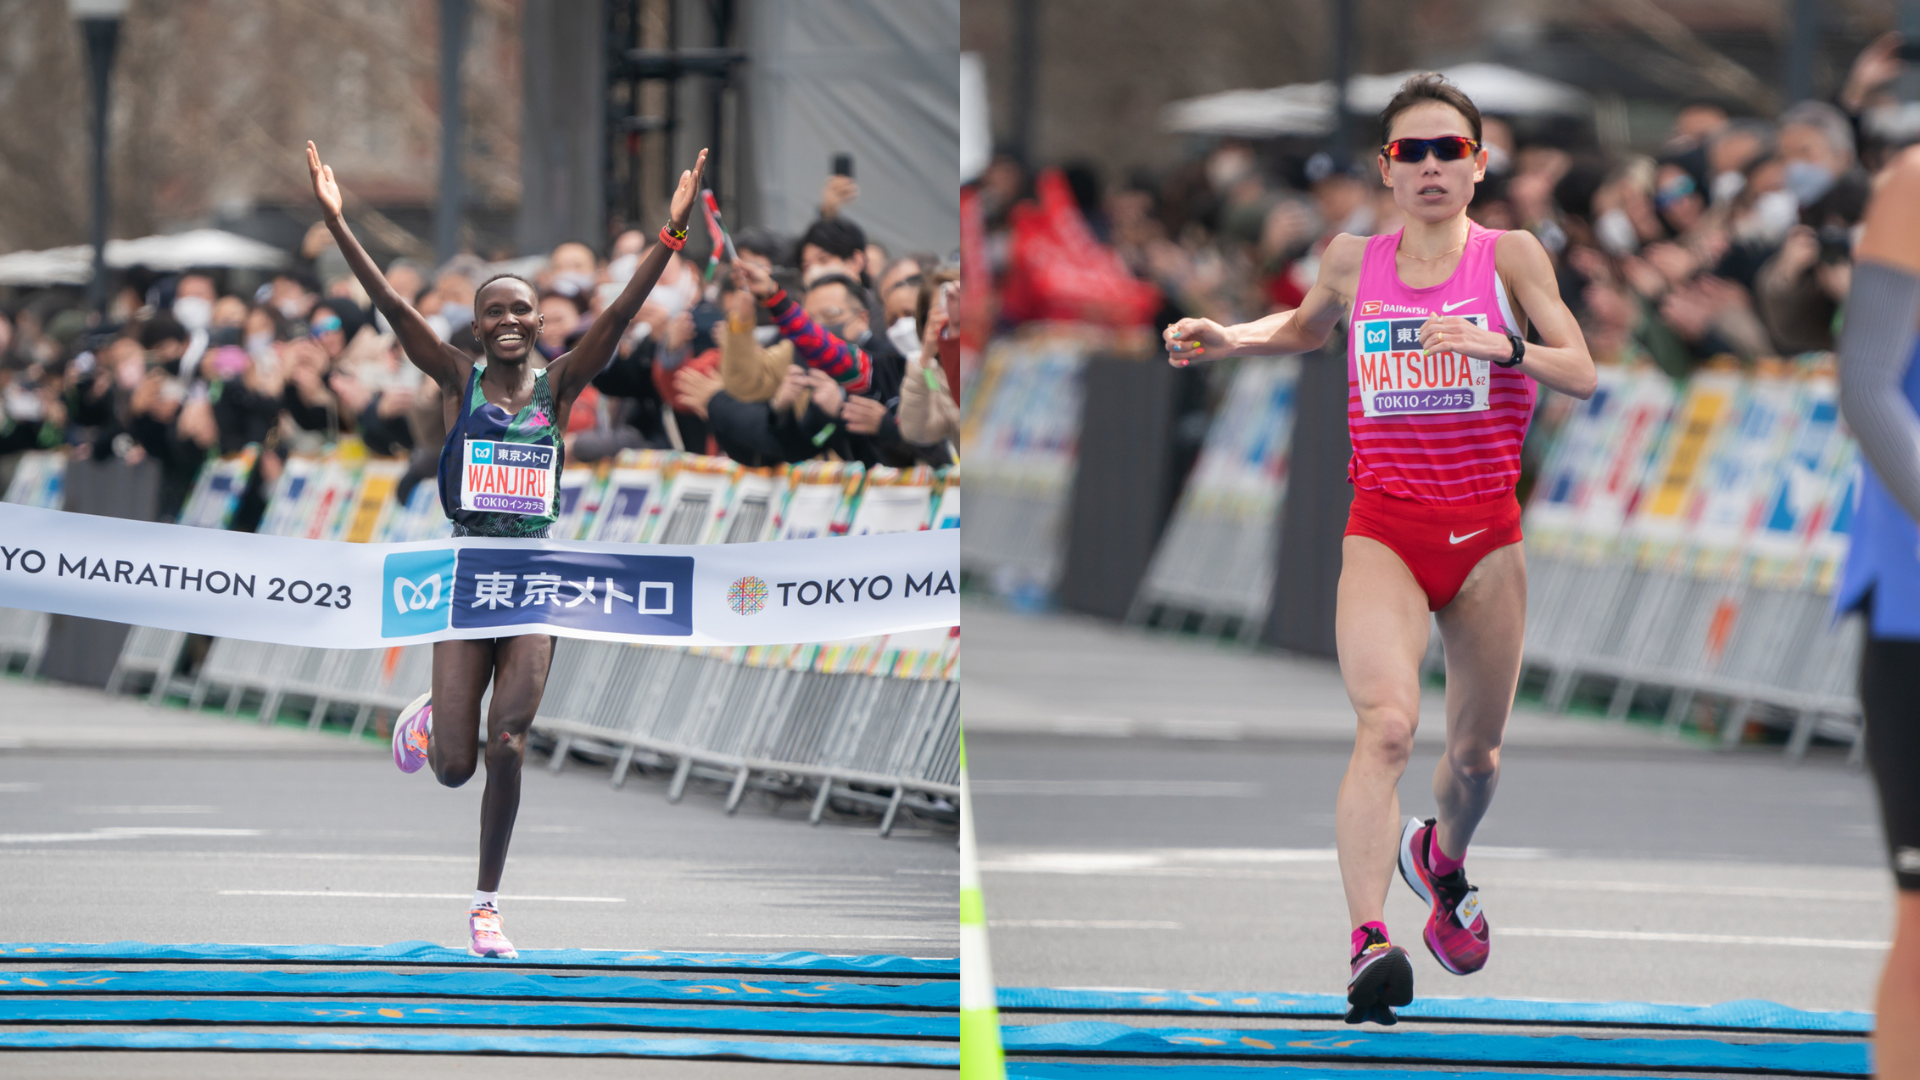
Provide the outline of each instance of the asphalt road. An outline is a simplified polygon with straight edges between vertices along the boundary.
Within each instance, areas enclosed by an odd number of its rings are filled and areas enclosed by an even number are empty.
[[[415,939],[463,947],[476,859],[481,775],[459,790],[442,788],[427,773],[399,774],[384,747],[141,706],[93,692],[0,681],[0,939],[15,941],[109,941],[381,944]],[[665,779],[636,775],[613,791],[605,768],[574,763],[556,777],[535,756],[523,782],[522,804],[501,897],[505,928],[517,947],[768,952],[798,950],[956,956],[957,854],[953,829],[908,821],[883,840],[872,817],[807,825],[808,805],[751,793],[735,817],[724,813],[724,789],[697,782],[678,806],[667,803]],[[530,1067],[579,1075],[815,1077],[830,1068],[725,1063],[414,1058],[379,1065],[357,1055],[9,1053],[0,1057],[8,1075],[79,1076],[126,1070],[153,1076],[259,1075],[326,1076],[404,1069],[411,1074],[520,1075]]]
[[[1003,986],[1110,986],[1340,993],[1345,985],[1348,926],[1332,847],[1334,798],[1352,738],[1329,734],[1325,703],[1339,688],[1332,665],[1171,642],[1061,618],[1020,619],[968,610],[969,763],[996,981]],[[1417,942],[1425,911],[1397,879],[1389,896],[1388,927],[1413,952],[1419,994],[1702,1003],[1761,997],[1797,1007],[1867,1009],[1891,927],[1892,895],[1870,782],[1830,750],[1788,769],[1776,748],[1723,754],[1616,724],[1536,714],[1517,715],[1495,803],[1467,859],[1495,934],[1490,965],[1468,979],[1445,974]],[[1405,813],[1430,815],[1438,739],[1422,738],[1399,792]],[[1037,674],[1051,642],[1112,674],[1108,679]],[[1060,735],[1058,717],[1069,694],[1080,715],[1115,718],[1088,735]],[[1242,713],[1224,735],[1209,698]],[[971,724],[978,699],[998,710],[982,731]],[[1209,738],[1162,738],[1184,721]],[[1166,676],[1184,695],[1144,692]],[[1292,723],[1286,715],[1311,707],[1316,714]]]

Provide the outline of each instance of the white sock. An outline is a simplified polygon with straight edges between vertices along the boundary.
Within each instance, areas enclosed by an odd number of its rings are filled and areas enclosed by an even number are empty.
[[[485,907],[498,911],[497,900],[497,892],[475,890],[473,897],[472,907],[476,908]]]

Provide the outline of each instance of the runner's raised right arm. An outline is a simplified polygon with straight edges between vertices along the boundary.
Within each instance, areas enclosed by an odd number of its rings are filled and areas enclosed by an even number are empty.
[[[441,341],[422,315],[392,287],[343,220],[343,198],[330,167],[322,165],[314,142],[307,142],[307,155],[315,193],[324,210],[324,221],[354,273],[374,303],[392,325],[410,361],[442,387],[458,392],[463,389],[471,360],[460,350]]]
[[[1226,327],[1208,319],[1187,318],[1174,323],[1164,331],[1170,363],[1181,367],[1195,360],[1214,360],[1232,356],[1283,355],[1310,352],[1322,346],[1348,305],[1357,282],[1366,241],[1363,237],[1342,233],[1327,243],[1315,282],[1297,309],[1275,313],[1251,322]]]

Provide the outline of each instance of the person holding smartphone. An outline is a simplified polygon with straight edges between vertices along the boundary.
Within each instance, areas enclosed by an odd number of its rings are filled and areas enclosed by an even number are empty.
[[[1394,1022],[1393,1008],[1413,1000],[1413,972],[1409,957],[1389,939],[1382,912],[1394,867],[1430,910],[1421,938],[1442,967],[1457,975],[1478,971],[1490,955],[1489,921],[1463,868],[1470,842],[1491,801],[1499,775],[1501,741],[1518,681],[1526,606],[1526,576],[1515,488],[1538,383],[1585,400],[1598,380],[1579,326],[1562,301],[1549,255],[1531,233],[1483,229],[1465,213],[1486,168],[1479,110],[1459,89],[1431,72],[1409,79],[1381,113],[1380,175],[1405,219],[1401,231],[1369,237],[1341,234],[1328,243],[1315,282],[1298,308],[1234,327],[1183,318],[1164,332],[1173,365],[1228,356],[1294,354],[1319,350],[1339,322],[1348,322],[1350,481],[1355,489],[1338,587],[1336,637],[1341,673],[1358,718],[1356,744],[1336,801],[1336,844],[1352,929],[1347,1022]],[[1420,708],[1420,667],[1428,642],[1430,613],[1437,616],[1446,656],[1447,747],[1433,777],[1436,816],[1400,821],[1396,785],[1407,764]],[[1540,341],[1527,344],[1529,323]]]

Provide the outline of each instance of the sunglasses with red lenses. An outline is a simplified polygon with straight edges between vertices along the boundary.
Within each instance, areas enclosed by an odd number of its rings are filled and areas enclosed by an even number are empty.
[[[1480,147],[1476,141],[1462,136],[1443,136],[1434,139],[1404,138],[1391,141],[1382,148],[1382,152],[1393,160],[1404,163],[1415,163],[1424,161],[1430,151],[1441,161],[1453,161],[1466,158],[1478,151]]]

